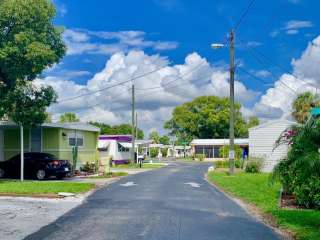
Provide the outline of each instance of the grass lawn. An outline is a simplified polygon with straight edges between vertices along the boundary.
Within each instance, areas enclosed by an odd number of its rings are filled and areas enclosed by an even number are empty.
[[[278,200],[280,184],[270,185],[268,182],[268,174],[254,174],[238,173],[232,176],[230,176],[224,172],[210,172],[208,175],[208,180],[214,183],[228,192],[250,203],[255,205],[265,213],[274,216],[278,225],[283,228],[293,231],[298,239],[320,239],[320,211],[312,210],[302,210],[282,209],[278,208]]]
[[[143,169],[153,169],[160,168],[166,166],[165,164],[161,163],[143,163],[142,166]],[[129,164],[117,165],[113,167],[115,168],[129,168],[131,169],[140,168],[140,165],[135,163],[131,163]]]
[[[39,194],[40,195],[44,194],[53,195],[62,192],[79,193],[83,193],[88,191],[95,187],[95,184],[89,183],[81,183],[65,182],[31,181],[27,181],[21,182],[17,180],[4,180],[0,182],[0,194],[6,194],[29,195],[35,195]]]
[[[88,178],[94,178],[96,179],[99,178],[97,179],[102,178],[108,178],[121,177],[126,176],[129,174],[125,172],[112,172],[108,173],[105,173],[107,174],[96,176],[92,176]]]

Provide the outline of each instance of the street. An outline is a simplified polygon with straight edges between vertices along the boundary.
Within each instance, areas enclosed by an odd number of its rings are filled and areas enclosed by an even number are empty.
[[[278,235],[262,223],[250,216],[240,207],[204,180],[204,176],[209,164],[197,164],[174,163],[164,168],[142,173],[124,178],[106,187],[102,188],[89,197],[83,204],[67,213],[53,223],[26,238],[31,240],[44,239],[64,239],[69,240],[73,239],[112,240],[128,239],[165,240],[177,239],[188,240],[237,239],[281,239]]]

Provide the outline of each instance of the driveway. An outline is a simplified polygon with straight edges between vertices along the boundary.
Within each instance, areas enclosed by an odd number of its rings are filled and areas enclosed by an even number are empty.
[[[130,176],[99,190],[89,197],[86,202],[66,214],[53,223],[26,238],[31,240],[42,239],[65,239],[120,240],[129,240],[141,239],[152,240],[156,239],[163,240],[174,240],[178,239],[185,240],[242,239],[281,239],[278,235],[269,228],[246,213],[243,209],[205,181],[203,176],[209,165],[203,164],[174,163],[166,167]]]

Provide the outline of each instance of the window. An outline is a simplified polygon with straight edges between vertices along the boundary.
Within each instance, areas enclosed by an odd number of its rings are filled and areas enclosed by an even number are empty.
[[[118,152],[129,152],[129,148],[125,148],[125,147],[118,143],[117,142],[118,148]]]
[[[69,146],[76,146],[76,145],[80,147],[83,147],[84,145],[84,139],[83,135],[79,133],[75,134],[76,133],[72,133],[68,135],[68,140]]]

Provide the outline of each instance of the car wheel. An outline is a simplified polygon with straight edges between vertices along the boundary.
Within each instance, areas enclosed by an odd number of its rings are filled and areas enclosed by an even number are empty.
[[[41,170],[38,170],[36,174],[36,178],[39,180],[41,180],[45,179],[46,175],[45,171],[40,169]]]
[[[5,173],[3,169],[0,168],[0,178],[4,178]]]

